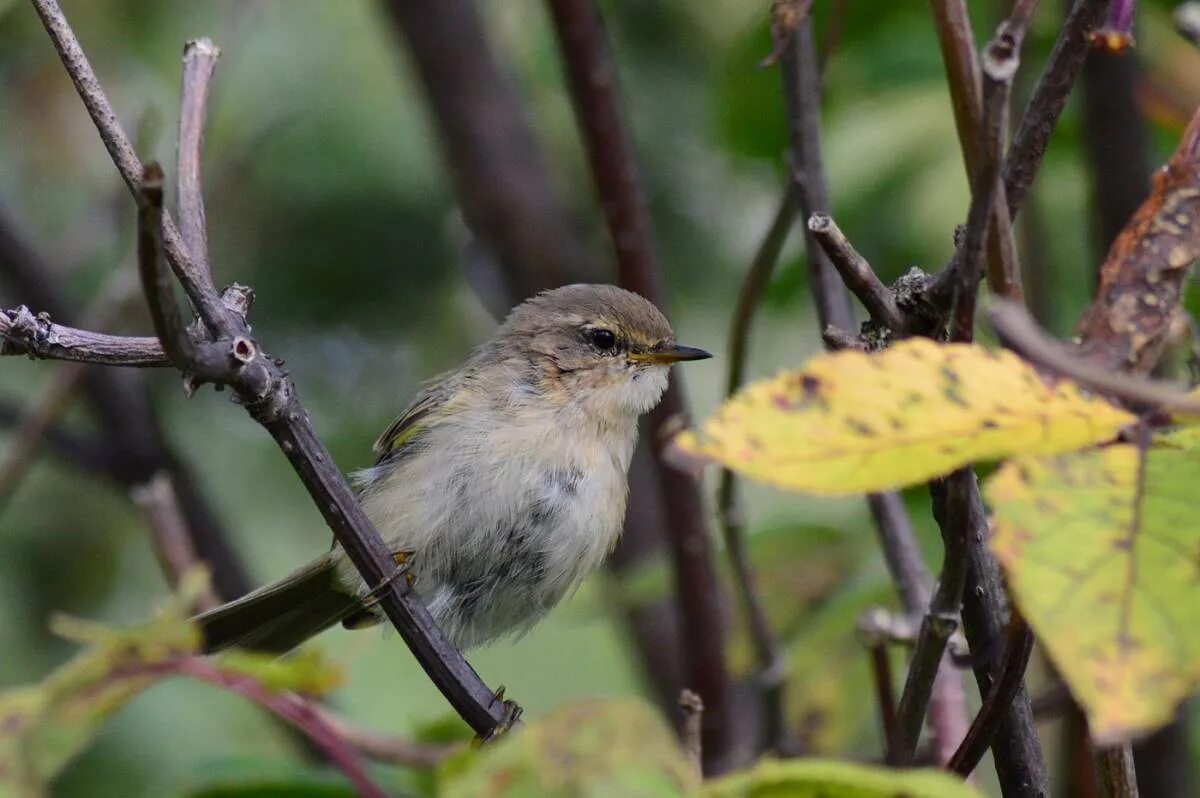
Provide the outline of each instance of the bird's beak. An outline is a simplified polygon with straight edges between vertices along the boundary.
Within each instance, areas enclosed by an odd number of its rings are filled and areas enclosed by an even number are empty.
[[[655,365],[669,365],[677,362],[692,361],[707,359],[713,357],[710,353],[702,349],[685,346],[673,346],[668,348],[658,349],[640,353],[629,353],[628,358],[631,362]]]

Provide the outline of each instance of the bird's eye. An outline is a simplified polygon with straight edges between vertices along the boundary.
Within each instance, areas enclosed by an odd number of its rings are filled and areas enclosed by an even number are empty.
[[[616,335],[611,331],[604,328],[592,328],[586,331],[586,335],[589,341],[598,349],[602,351],[608,351],[613,349],[616,345]]]

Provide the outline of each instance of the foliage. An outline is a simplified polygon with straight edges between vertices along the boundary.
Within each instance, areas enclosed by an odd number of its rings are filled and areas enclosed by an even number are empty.
[[[54,624],[57,634],[88,646],[38,684],[0,692],[0,797],[13,798],[43,795],[54,777],[90,742],[103,722],[137,695],[178,670],[176,666],[194,656],[201,643],[198,629],[189,619],[190,609],[206,582],[204,575],[194,571],[176,596],[151,621],[120,631],[64,617]],[[272,692],[291,690],[310,693],[326,690],[340,681],[340,675],[311,656],[281,660],[261,655],[240,653],[229,659],[225,673],[251,680]]]
[[[887,490],[918,484],[974,461],[996,459],[1019,453],[1056,453],[1111,439],[1133,416],[1085,393],[1067,379],[1049,385],[1031,366],[1011,353],[991,351],[975,345],[940,345],[920,338],[898,344],[880,354],[846,351],[815,357],[802,371],[788,372],[745,388],[696,431],[679,436],[683,449],[719,460],[728,467],[758,480],[796,490],[828,495]]]
[[[943,772],[929,771],[900,771],[841,762],[812,759],[787,761],[766,760],[745,772],[736,774],[706,786],[703,795],[707,798],[977,798],[981,794],[959,779]]]
[[[1195,530],[1194,494],[1200,481],[1200,447],[1189,447],[1155,446],[1142,456],[1137,446],[1124,444],[1056,457],[1024,457],[1006,464],[986,485],[986,495],[995,512],[993,548],[1004,567],[1016,601],[1087,714],[1091,733],[1101,744],[1148,732],[1171,719],[1178,705],[1200,680],[1200,627],[1196,623],[1200,601],[1200,539]]]
[[[445,763],[440,772],[438,795],[447,798],[492,798],[528,796],[646,796],[683,796],[696,786],[697,778],[683,755],[672,731],[653,707],[638,700],[622,699],[606,701],[583,701],[559,709],[498,744],[476,752],[468,752]]]

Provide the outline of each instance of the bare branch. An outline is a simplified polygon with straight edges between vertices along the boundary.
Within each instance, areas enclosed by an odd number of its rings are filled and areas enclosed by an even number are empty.
[[[1034,641],[1032,632],[1022,617],[1014,614],[999,671],[999,677],[993,681],[991,690],[986,697],[965,738],[947,765],[948,769],[968,778],[985,754],[1004,718],[1007,710],[1023,683],[1023,677],[1031,655]]]
[[[13,309],[0,311],[0,355],[26,354],[33,358],[63,360],[114,366],[155,367],[168,366],[170,362],[157,338],[117,336],[96,333],[55,324],[44,314],[35,314],[23,305]]]
[[[821,146],[821,87],[810,17],[806,14],[790,27],[790,38],[783,50],[780,60],[785,109],[787,114],[792,173],[801,188],[800,203],[802,219],[806,220],[818,212],[828,213],[832,210]],[[849,297],[836,271],[805,225],[806,252],[810,284],[822,330],[831,326],[849,331],[857,328]]]
[[[201,175],[201,158],[210,82],[221,51],[207,38],[187,42],[184,49],[181,89],[180,114],[177,153],[177,204],[180,233],[187,250],[200,267],[211,272],[208,257],[207,234]]]
[[[1130,744],[1122,744],[1111,747],[1097,748],[1094,752],[1094,761],[1097,784],[1097,790],[1099,798],[1138,798],[1139,794],[1132,750]]]
[[[435,768],[449,756],[462,750],[466,745],[459,743],[435,744],[420,743],[406,738],[381,733],[358,726],[314,702],[310,705],[311,711],[320,716],[327,725],[343,740],[364,755],[378,761],[424,770]]]
[[[182,577],[200,561],[188,533],[187,521],[182,512],[177,494],[169,474],[161,470],[144,484],[133,487],[130,492],[132,500],[142,509],[154,541],[154,551],[172,588],[177,588]],[[196,604],[199,610],[207,610],[220,605],[221,600],[210,587],[206,587]]]
[[[1002,162],[1004,139],[1007,128],[1008,104],[1012,80],[1019,62],[1018,53],[1023,30],[1006,22],[987,47],[981,60],[983,79],[983,112],[980,130],[980,163],[973,182],[972,199],[961,247],[961,259],[951,333],[951,341],[968,342],[972,340],[979,281],[981,276],[983,251],[989,220],[1000,190],[998,179]]]
[[[932,0],[935,24],[945,65],[958,136],[969,180],[974,182],[983,163],[984,155],[980,147],[983,110],[979,64],[975,51],[974,39],[965,0]],[[1002,187],[988,217],[987,254],[987,275],[989,287],[995,294],[1017,300],[1022,298],[1021,276],[1017,268],[1011,221]],[[1036,1],[1022,0],[1013,12],[1023,30]]]
[[[686,689],[681,692],[679,699],[679,705],[684,715],[683,732],[683,746],[695,773],[698,778],[703,778],[702,720],[705,707],[699,695],[692,691]]]
[[[882,283],[868,262],[852,245],[829,214],[817,213],[809,217],[807,224],[808,230],[837,270],[846,286],[862,303],[876,323],[893,331],[900,332],[906,328],[906,321],[888,287]]]
[[[1099,26],[1109,6],[1109,0],[1075,0],[1070,10],[1019,124],[1004,165],[1003,176],[1010,217],[1014,218],[1039,168],[1054,129],[1082,67],[1090,45],[1090,33]]]
[[[56,424],[72,403],[77,389],[86,373],[82,363],[71,363],[60,368],[40,397],[32,402],[33,408],[14,432],[5,458],[0,467],[0,509],[5,506],[34,463],[44,437],[48,430]]]
[[[1010,303],[998,302],[988,309],[989,321],[1004,344],[1035,364],[1059,375],[1069,377],[1094,390],[1122,400],[1140,408],[1158,408],[1200,415],[1200,401],[1185,391],[1167,383],[1125,374],[1093,365],[1072,352],[1042,330],[1023,307]]]

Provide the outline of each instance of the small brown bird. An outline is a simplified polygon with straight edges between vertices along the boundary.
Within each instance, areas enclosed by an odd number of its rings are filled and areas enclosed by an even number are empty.
[[[637,295],[613,286],[580,284],[544,292],[516,307],[490,341],[476,349],[461,367],[431,380],[376,442],[377,465],[356,474],[363,508],[401,563],[409,566],[415,589],[439,625],[461,649],[529,629],[600,564],[618,540],[625,516],[628,468],[636,441],[638,417],[660,402],[671,363],[711,357],[706,351],[677,345],[670,323],[652,303]],[[378,622],[361,578],[337,547],[279,581],[198,617],[209,652],[233,645],[267,651],[284,652],[336,622],[352,627]]]

